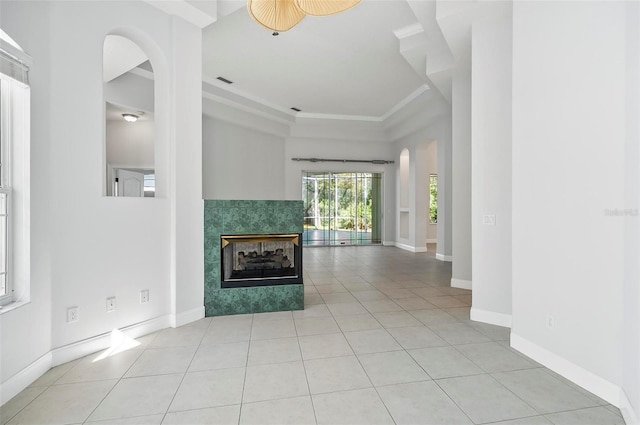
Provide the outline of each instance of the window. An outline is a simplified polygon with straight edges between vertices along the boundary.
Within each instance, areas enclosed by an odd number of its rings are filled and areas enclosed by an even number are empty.
[[[438,210],[438,176],[435,174],[431,174],[429,177],[429,223],[432,224],[437,224]]]
[[[303,172],[302,185],[305,214],[303,241],[305,245],[353,245],[380,244],[382,240],[382,173],[337,172],[315,172]]]
[[[30,107],[29,103],[30,93],[28,82],[28,66],[31,60],[7,34],[0,30],[0,307],[11,302],[29,301],[29,176],[29,123]]]
[[[9,95],[8,84],[0,73],[0,305],[5,304],[11,300],[11,288],[8,274],[9,232],[9,210],[8,205],[11,192],[7,171],[10,167],[9,142],[8,108],[9,104]]]
[[[3,186],[0,190],[0,300],[7,299],[7,302],[11,294],[8,282],[8,273],[7,269],[8,261],[8,207],[7,207],[9,195]]]

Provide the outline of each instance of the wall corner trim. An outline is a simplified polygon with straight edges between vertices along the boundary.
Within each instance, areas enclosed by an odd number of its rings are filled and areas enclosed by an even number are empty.
[[[0,407],[18,394],[46,372],[52,367],[52,352],[49,351],[6,381],[0,384]]]
[[[440,260],[441,261],[451,262],[453,261],[453,257],[450,255],[445,255],[440,253],[436,253],[436,259]]]
[[[175,327],[179,327],[196,321],[201,319],[205,317],[205,306],[200,306],[200,307],[184,312],[176,314],[174,319],[172,317],[172,323],[175,323]]]
[[[450,283],[451,287],[463,289],[472,290],[472,282],[471,280],[467,280],[452,278]]]
[[[625,391],[621,388],[620,395],[620,406],[618,406],[620,410],[626,425],[640,425],[640,419],[637,414],[634,410]]]
[[[490,311],[480,309],[472,307],[470,311],[470,319],[474,321],[505,327],[510,328],[512,327],[512,315]]]
[[[621,398],[622,389],[616,385],[570,361],[520,336],[512,331],[511,336],[511,347],[524,354],[553,371],[566,378],[581,387],[619,408],[624,404]],[[629,423],[638,423],[636,422],[626,422]]]
[[[409,245],[396,242],[395,241],[394,245],[399,248],[404,250],[409,251],[414,253],[427,252],[427,250],[426,245],[422,247],[416,247]]]

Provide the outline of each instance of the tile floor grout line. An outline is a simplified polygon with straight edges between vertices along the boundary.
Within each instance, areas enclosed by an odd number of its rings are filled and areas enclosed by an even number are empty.
[[[112,392],[116,387],[124,378],[126,374],[140,357],[146,350],[149,347],[147,346],[143,348],[142,352],[131,364],[122,374],[116,381],[115,383],[104,396],[96,405],[92,410],[82,422],[84,424],[86,423],[99,407],[106,399]],[[97,354],[93,353],[89,355]],[[103,351],[105,350],[100,350]]]
[[[418,366],[422,368],[426,374],[426,375],[430,377],[432,382],[434,382],[441,390],[456,406],[472,423],[475,423],[471,418],[449,395],[431,376],[410,354],[407,350],[384,326],[381,322],[380,324],[382,327],[394,340],[402,349],[414,362],[418,364]],[[377,389],[373,384],[367,373],[365,368],[362,365],[359,358],[356,355],[358,361],[370,380],[374,389],[378,395],[388,413],[395,422],[395,420],[391,414],[388,407],[380,395]],[[427,329],[431,329],[430,328],[423,324]],[[373,316],[373,313],[369,312],[372,316]],[[441,308],[436,306],[439,310]],[[445,339],[444,341],[448,343]],[[405,311],[404,309],[403,307],[403,311]],[[436,332],[432,330],[432,332]],[[429,381],[424,381],[427,382]]]
[[[198,351],[201,346],[205,336],[208,330],[212,325],[213,321],[209,318],[209,322],[201,337],[191,358],[178,384],[172,397],[167,406],[162,419],[160,422],[162,424],[166,418],[169,413],[169,410],[177,395],[185,379],[191,365]],[[175,327],[171,329],[176,329]]]
[[[298,348],[300,355],[302,365],[305,376],[305,380],[307,384],[307,388],[309,393],[309,397],[314,417],[315,424],[319,423],[318,422],[317,415],[312,393],[311,392],[310,385],[306,368],[306,364],[302,350],[300,342],[300,336],[298,332],[297,326],[295,322],[295,317],[294,320],[294,328],[296,332],[296,337]]]
[[[244,402],[244,395],[248,370],[249,366],[248,364],[249,360],[249,355],[251,350],[252,340],[253,326],[255,319],[255,313],[251,315],[251,324],[250,331],[249,340],[247,348],[247,356],[245,361],[244,374],[242,389],[240,400],[240,405],[238,415],[238,425],[239,425],[242,417],[242,413]]]
[[[355,357],[370,383],[378,398],[384,407],[394,424],[398,424],[397,423],[391,412],[381,396],[378,390],[374,384],[366,369],[362,363],[360,358],[344,333],[341,328],[343,336],[347,342],[353,352]],[[381,327],[381,329],[385,329],[383,324],[370,312],[369,313],[374,319]],[[400,347],[404,348],[398,343]],[[394,337],[391,335],[392,339]]]
[[[470,421],[472,424],[476,424],[477,425],[476,423],[465,410],[462,409],[462,408],[449,394],[439,383],[438,380],[433,380],[433,381],[444,395],[466,416]],[[444,379],[450,379],[448,378],[441,378]]]
[[[44,390],[39,393],[36,397],[20,409],[12,416],[5,422],[1,422],[4,424],[8,424],[32,403],[36,401],[43,393],[49,389],[52,385],[48,385],[50,386],[46,386]]]

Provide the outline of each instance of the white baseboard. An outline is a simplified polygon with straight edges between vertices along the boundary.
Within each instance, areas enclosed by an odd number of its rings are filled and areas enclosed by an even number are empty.
[[[382,244],[384,246],[395,246],[395,241],[383,241]]]
[[[511,335],[511,346],[539,363],[599,397],[617,407],[621,407],[621,388],[597,375],[554,353],[512,332]]]
[[[640,421],[637,414],[634,410],[624,390],[621,390],[620,397],[620,405],[618,406],[622,415],[626,425],[640,425]]]
[[[46,372],[52,367],[52,352],[48,352],[0,385],[0,407],[18,394]]]
[[[426,246],[422,247],[415,247],[397,242],[395,242],[395,246],[401,249],[415,253],[423,252],[427,252],[427,250]]]
[[[471,320],[485,323],[499,326],[511,328],[512,326],[512,315],[500,313],[479,309],[472,307],[470,311],[470,318]]]
[[[175,323],[176,327],[182,326],[196,321],[201,319],[205,317],[205,306],[199,307],[186,312],[178,313],[175,317]]]
[[[472,290],[472,282],[473,281],[460,279],[452,278],[451,281],[451,287],[457,288],[464,289]]]
[[[449,255],[445,255],[440,253],[436,253],[436,259],[443,261],[451,262],[453,259],[453,257]]]
[[[50,369],[56,366],[85,356],[110,347],[112,333],[109,332],[51,350],[0,385],[0,405],[4,404],[30,385]],[[120,329],[126,336],[134,339],[168,327],[170,326],[170,315],[160,317],[136,324]]]
[[[37,379],[53,367],[85,356],[110,347],[112,339],[112,331],[54,349],[50,351],[6,381],[0,385],[0,405],[2,405],[26,388]],[[167,315],[128,326],[119,330],[128,337],[133,339],[170,327],[174,323],[180,326],[199,320],[205,316],[205,310],[203,306],[192,310],[175,315]]]
[[[437,239],[428,239],[427,238],[426,243],[437,243]]]
[[[109,332],[104,334],[96,336],[64,346],[52,350],[52,365],[55,366],[71,361],[110,347],[112,333]],[[134,339],[151,333],[156,331],[170,327],[170,316],[166,315],[160,317],[136,324],[120,329],[126,336]]]

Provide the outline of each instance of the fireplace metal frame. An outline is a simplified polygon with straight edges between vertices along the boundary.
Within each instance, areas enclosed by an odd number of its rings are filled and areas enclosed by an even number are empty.
[[[303,250],[301,233],[291,233],[287,234],[263,234],[241,235],[220,235],[220,264],[221,270],[220,280],[222,289],[229,288],[254,287],[261,286],[277,286],[303,283],[303,265],[302,256]],[[294,246],[294,258],[293,260],[294,270],[298,272],[293,276],[284,276],[262,277],[239,279],[225,279],[225,270],[224,251],[227,246],[233,243],[248,243],[271,242],[278,242],[278,240],[285,242],[292,242]]]

